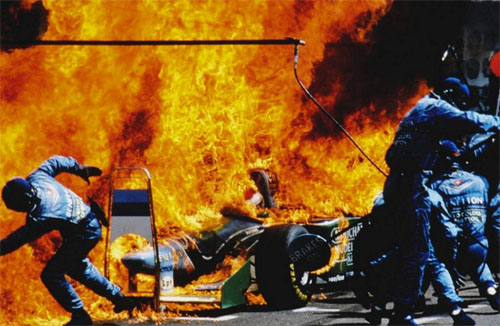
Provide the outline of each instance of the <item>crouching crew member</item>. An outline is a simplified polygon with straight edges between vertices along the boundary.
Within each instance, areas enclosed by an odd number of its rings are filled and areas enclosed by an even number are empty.
[[[480,290],[481,294],[485,296],[494,310],[499,310],[499,294],[496,288],[494,279],[486,262],[488,251],[488,241],[485,235],[485,225],[487,221],[488,193],[488,183],[484,177],[462,170],[458,162],[459,150],[452,141],[442,141],[443,148],[447,147],[447,159],[441,161],[436,170],[437,176],[430,181],[430,187],[435,190],[441,195],[450,214],[447,218],[443,215],[441,221],[443,225],[445,243],[440,248],[439,257],[447,266],[457,285],[461,273],[469,274]]]
[[[26,223],[2,240],[0,244],[0,254],[5,255],[53,230],[58,230],[63,238],[63,242],[61,246],[43,269],[41,276],[42,281],[56,301],[66,310],[72,314],[71,321],[65,325],[92,325],[92,319],[86,311],[80,298],[65,277],[67,275],[114,303],[114,312],[134,309],[134,302],[123,295],[119,287],[113,284],[100,273],[87,257],[89,251],[93,249],[101,238],[101,226],[96,216],[80,197],[54,179],[59,174],[65,172],[80,176],[89,183],[89,177],[101,175],[101,169],[94,167],[81,165],[72,157],[54,156],[46,161],[26,178],[16,177],[6,183],[2,191],[2,198],[7,208],[20,212],[27,213]]]
[[[461,162],[465,162],[463,168],[487,179],[489,186],[489,209],[488,214],[489,218],[486,225],[486,235],[489,244],[487,262],[489,267],[495,278],[499,272],[500,254],[500,180],[500,147],[499,142],[500,136],[498,131],[487,133],[477,134],[473,135],[468,143],[461,151]]]
[[[457,294],[453,278],[446,266],[438,257],[439,251],[441,250],[440,245],[442,237],[439,231],[441,228],[436,229],[434,226],[436,220],[440,221],[443,217],[450,218],[450,214],[447,209],[442,197],[437,192],[429,190],[429,194],[432,202],[431,227],[431,242],[429,242],[429,255],[426,266],[425,273],[432,285],[439,302],[443,305],[454,321],[453,325],[475,325],[475,321],[467,315],[461,307],[465,301]],[[436,242],[436,233],[438,233],[439,240]]]

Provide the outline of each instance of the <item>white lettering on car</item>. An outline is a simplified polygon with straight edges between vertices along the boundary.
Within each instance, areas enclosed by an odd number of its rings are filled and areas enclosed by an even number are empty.
[[[321,244],[321,239],[319,238],[315,238],[305,244],[305,246],[299,249],[294,251],[290,256],[290,260],[291,259],[293,263],[295,263],[300,260],[305,259],[308,261],[313,261],[319,257],[319,254],[315,251]]]

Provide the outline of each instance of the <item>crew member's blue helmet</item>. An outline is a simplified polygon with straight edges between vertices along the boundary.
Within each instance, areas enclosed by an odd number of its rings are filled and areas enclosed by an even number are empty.
[[[454,142],[450,140],[440,140],[438,150],[439,158],[439,162],[438,167],[445,170],[452,169],[461,169],[459,161],[461,153],[460,151]]]
[[[470,97],[470,92],[469,87],[458,78],[454,77],[448,77],[442,81],[436,90],[443,98],[445,100],[451,104],[461,109],[465,109],[468,105],[468,101]]]
[[[2,198],[7,208],[20,212],[28,212],[32,208],[35,203],[35,195],[31,186],[24,178],[19,177],[15,177],[8,181],[5,185],[2,190]]]

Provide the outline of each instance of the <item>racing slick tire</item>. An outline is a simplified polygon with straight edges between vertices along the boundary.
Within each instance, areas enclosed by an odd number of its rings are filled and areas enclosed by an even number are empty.
[[[305,289],[305,285],[308,280],[308,273],[297,270],[290,258],[287,250],[291,242],[297,237],[308,232],[304,227],[297,225],[280,225],[267,228],[263,233],[260,238],[256,248],[255,257],[256,278],[259,289],[268,305],[274,308],[283,309],[297,308],[305,305],[310,299],[311,295]]]

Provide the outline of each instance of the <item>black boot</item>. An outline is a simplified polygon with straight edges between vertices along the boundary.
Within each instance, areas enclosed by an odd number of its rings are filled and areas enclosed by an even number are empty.
[[[488,287],[486,291],[486,297],[490,305],[494,310],[499,311],[500,301],[499,290],[492,286],[490,287]]]
[[[366,291],[362,289],[356,289],[353,291],[358,301],[363,308],[368,309],[370,308],[370,298],[367,292],[368,291]]]
[[[93,322],[90,316],[86,311],[85,309],[81,308],[81,309],[73,311],[71,320],[63,326],[89,326],[93,325]]]
[[[424,312],[426,308],[426,299],[424,295],[420,295],[417,300],[415,306],[415,312]]]
[[[124,296],[124,295],[120,293],[116,298],[112,301],[114,305],[113,311],[116,313],[119,313],[123,311],[131,311],[137,306],[136,302],[132,299]]]
[[[382,321],[382,318],[385,316],[386,312],[385,308],[377,306],[378,305],[373,305],[370,312],[367,317],[364,318],[372,325],[380,325]]]
[[[420,326],[420,324],[419,324],[414,320],[412,315],[407,315],[405,316],[396,314],[391,317],[388,325],[393,326],[407,326],[405,325],[412,326]]]
[[[450,311],[450,315],[455,323],[452,325],[475,325],[475,321],[465,313],[463,309],[459,308],[455,310],[451,312]]]

